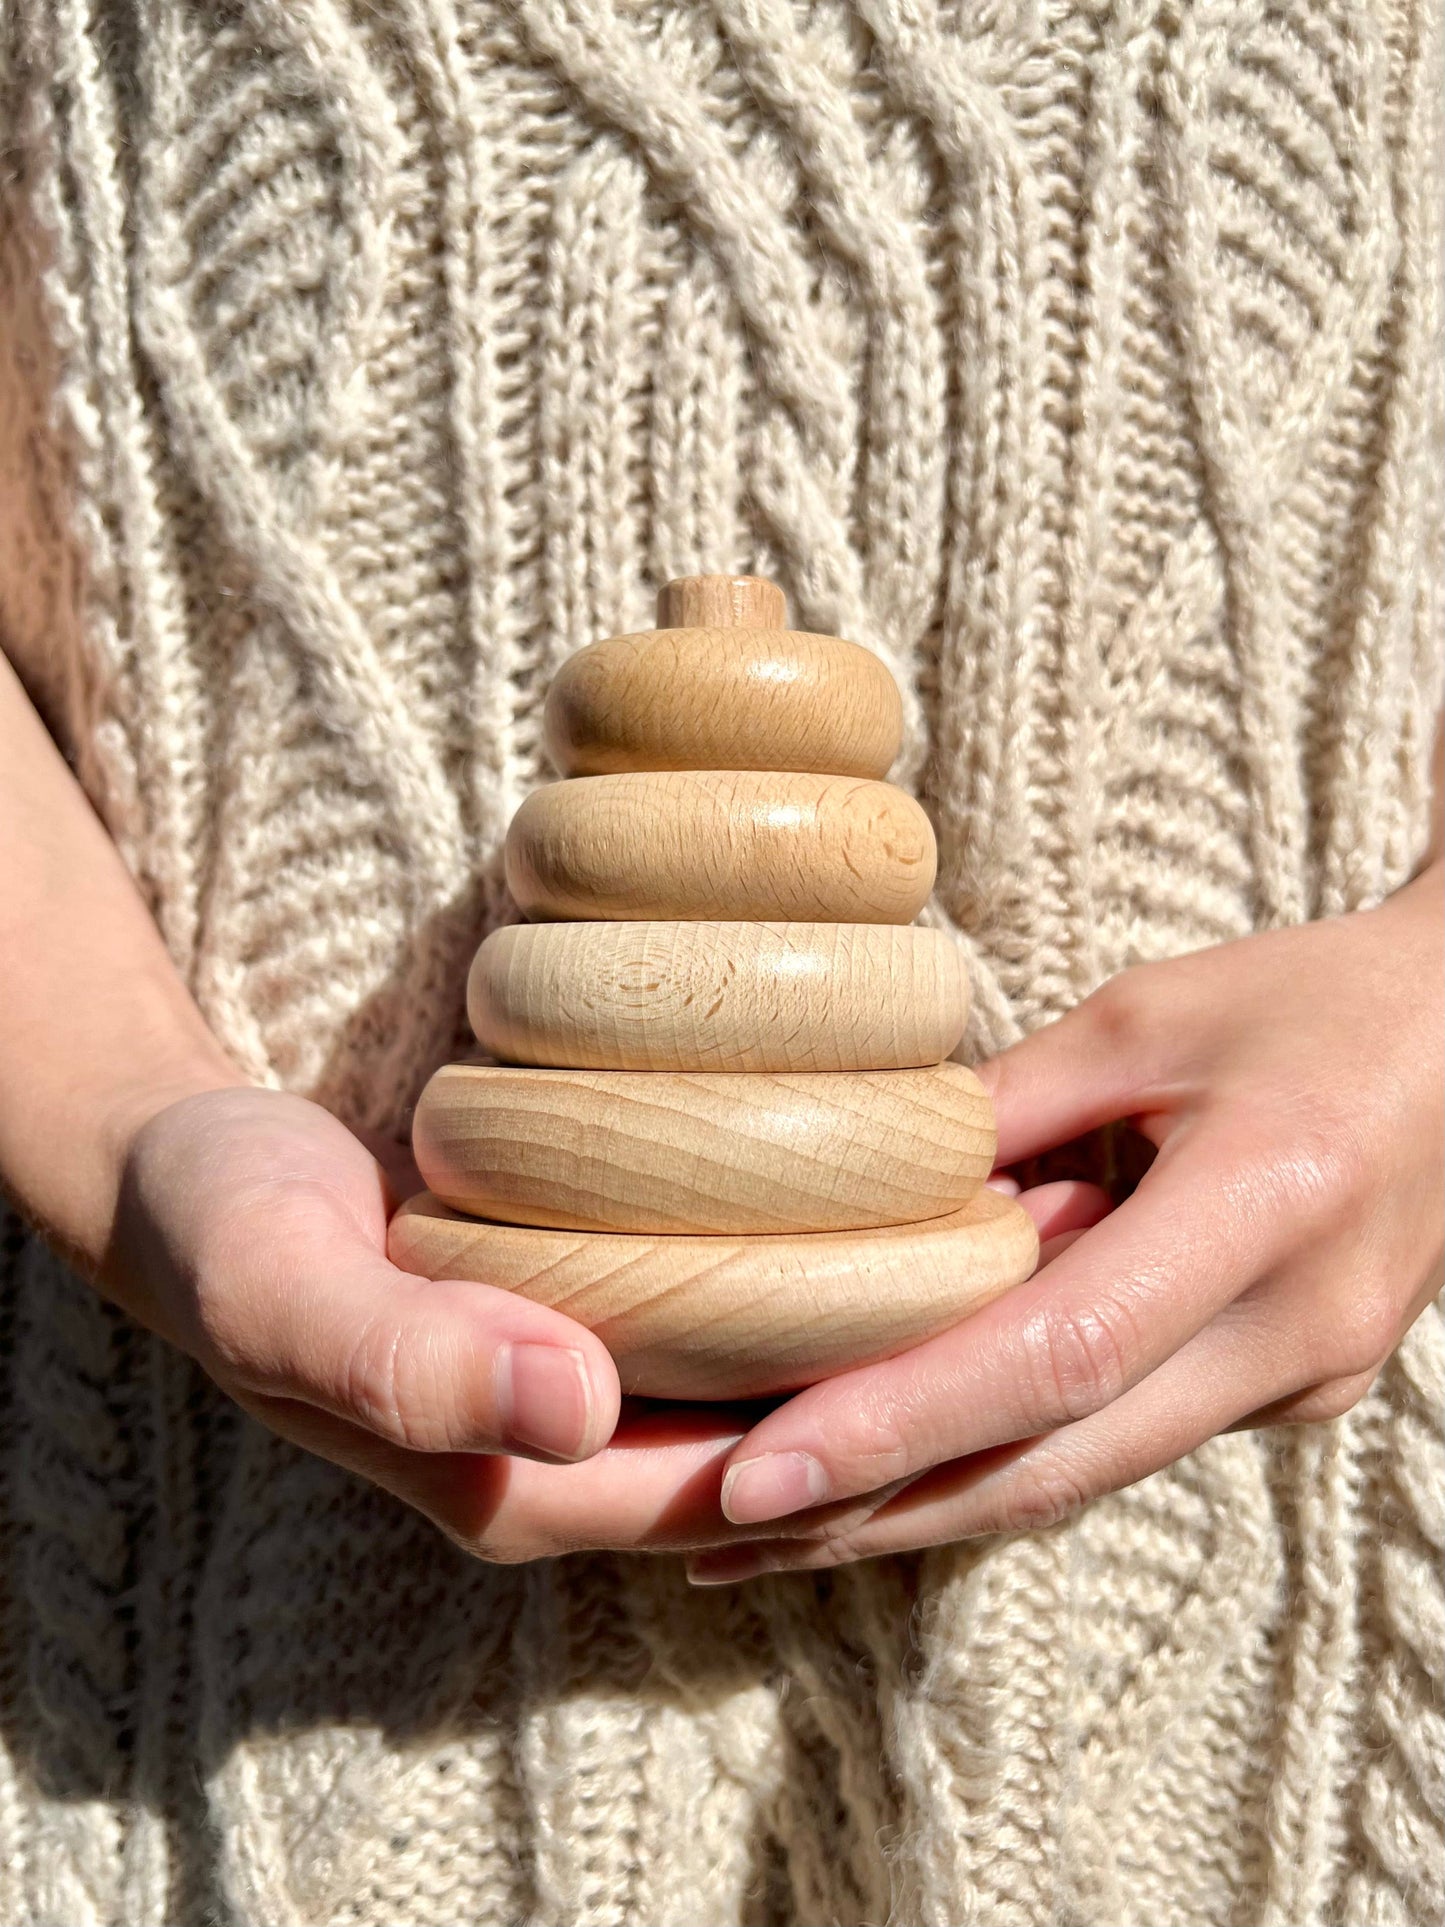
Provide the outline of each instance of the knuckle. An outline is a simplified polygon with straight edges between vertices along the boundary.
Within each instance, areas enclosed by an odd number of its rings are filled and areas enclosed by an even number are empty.
[[[876,1555],[876,1548],[869,1548],[864,1522],[819,1537],[806,1556],[795,1563],[808,1570],[825,1570],[859,1561]]]
[[[447,1537],[466,1555],[482,1563],[509,1566],[523,1565],[552,1555],[554,1548],[517,1538],[497,1535],[439,1521]]]
[[[1299,1422],[1327,1423],[1345,1416],[1361,1401],[1373,1384],[1375,1373],[1365,1372],[1320,1386],[1301,1403],[1296,1415]]]
[[[1101,1301],[1092,1305],[1043,1307],[1026,1325],[1023,1338],[1027,1377],[1035,1414],[1047,1421],[1066,1422],[1085,1418],[1109,1405],[1127,1388],[1131,1378],[1131,1360],[1137,1350],[1137,1338],[1122,1307]]]
[[[916,1469],[917,1453],[910,1435],[915,1429],[896,1402],[879,1400],[836,1418],[842,1421],[831,1437],[829,1459],[860,1490],[873,1490],[907,1476]]]
[[[1400,1319],[1397,1309],[1382,1292],[1365,1292],[1353,1296],[1331,1322],[1331,1329],[1323,1350],[1323,1361],[1331,1378],[1351,1379],[1378,1369],[1400,1340]]]
[[[1158,1036],[1160,1021],[1159,983],[1155,966],[1142,964],[1102,983],[1080,1007],[1095,1029],[1101,1044],[1112,1054],[1129,1058],[1152,1044]]]
[[[399,1325],[390,1321],[374,1321],[358,1330],[343,1361],[338,1397],[344,1408],[371,1431],[409,1450],[428,1452],[442,1450],[460,1443],[441,1362]]]
[[[1277,1204],[1297,1227],[1319,1233],[1328,1232],[1351,1220],[1372,1188],[1371,1160],[1357,1121],[1338,1105],[1323,1105],[1316,1092],[1301,1100],[1300,1111],[1308,1110],[1274,1131],[1271,1150],[1257,1161],[1264,1168],[1259,1172]]]
[[[371,1325],[360,1329],[344,1359],[340,1384],[340,1398],[345,1407],[369,1429],[408,1445],[411,1439],[399,1437],[405,1426],[399,1386],[399,1334]]]
[[[1046,1530],[1076,1516],[1093,1497],[1074,1470],[1058,1455],[1050,1455],[1024,1465],[1000,1498],[997,1529],[1006,1532],[1030,1532]]]

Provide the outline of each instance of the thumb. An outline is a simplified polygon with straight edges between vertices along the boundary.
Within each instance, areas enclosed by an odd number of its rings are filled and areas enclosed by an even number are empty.
[[[300,1229],[292,1211],[283,1237],[253,1225],[245,1250],[219,1262],[205,1283],[203,1324],[222,1379],[253,1395],[301,1401],[414,1452],[502,1452],[566,1461],[586,1458],[604,1446],[616,1424],[621,1396],[616,1369],[601,1340],[561,1313],[483,1283],[423,1280],[392,1265],[343,1213],[323,1213]]]

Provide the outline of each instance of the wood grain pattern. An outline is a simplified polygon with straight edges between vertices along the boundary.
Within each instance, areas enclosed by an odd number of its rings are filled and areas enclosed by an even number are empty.
[[[544,709],[544,743],[555,766],[565,776],[666,769],[772,769],[823,772],[870,778],[885,777],[901,746],[902,712],[900,693],[884,663],[867,648],[835,637],[781,630],[678,627],[598,641],[574,654],[554,675]]]
[[[662,1071],[841,1071],[900,1068],[936,1063],[956,1049],[967,1019],[968,993],[962,950],[948,934],[927,928],[838,924],[591,922],[507,927],[491,934],[477,951],[468,982],[468,1010],[476,1038],[489,1053],[506,1061],[536,1065]]]
[[[858,1229],[911,1222],[954,1212],[976,1192],[991,1170],[996,1138],[989,1098],[972,1072],[954,1063],[918,1069],[845,1073],[668,1073],[448,1066],[432,1077],[416,1108],[412,1143],[419,1170],[431,1193],[455,1210],[516,1224],[605,1231],[721,1234]]]
[[[907,924],[924,905],[933,886],[937,852],[932,826],[919,804],[901,788],[856,778],[794,772],[669,771],[578,778],[537,789],[519,806],[507,834],[505,857],[507,883],[518,906],[530,916],[563,919],[785,920]]]
[[[597,1333],[615,1356],[626,1392],[680,1400],[768,1396],[886,1357],[947,1328],[1029,1275],[1038,1259],[1033,1222],[1015,1202],[984,1189],[958,1212],[918,1224],[882,1230],[754,1237],[667,1237],[549,1230],[484,1223],[452,1214],[426,1193],[406,1203],[390,1225],[389,1252],[397,1266],[433,1278],[473,1280],[512,1290],[563,1311]]]

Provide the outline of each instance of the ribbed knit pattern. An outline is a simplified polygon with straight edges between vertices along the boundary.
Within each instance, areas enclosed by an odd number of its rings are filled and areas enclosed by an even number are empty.
[[[656,584],[684,571],[755,570],[784,584],[795,623],[871,645],[907,692],[903,767],[941,831],[935,920],[967,947],[976,993],[970,1054],[1007,1044],[1125,965],[1379,899],[1419,850],[1441,620],[1440,0],[1100,0],[510,0],[10,0],[1,124],[13,134],[6,282],[42,262],[44,335],[13,342],[0,388],[2,460],[28,482],[0,529],[0,619],[217,1032],[256,1078],[316,1095],[351,1121],[401,1132],[424,1075],[453,1051],[467,959],[504,900],[501,831],[542,770],[538,712],[551,669],[592,637],[647,626]],[[535,1926],[1424,1927],[1444,1909],[1445,1339],[1431,1312],[1348,1419],[1288,1436],[1232,1435],[1055,1531],[700,1595],[672,1561],[590,1557],[513,1570],[471,1565],[403,1509],[238,1419],[202,1380],[13,1231],[4,1236],[4,1559],[0,1563],[0,1919],[18,1926]]]

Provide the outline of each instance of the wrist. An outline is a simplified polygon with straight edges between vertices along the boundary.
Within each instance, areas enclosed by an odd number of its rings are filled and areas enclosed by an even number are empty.
[[[6,1186],[21,1212],[67,1261],[89,1278],[100,1277],[111,1246],[120,1188],[137,1137],[153,1119],[173,1104],[200,1093],[249,1084],[207,1032],[198,1037],[168,1034],[131,1040],[124,1063],[91,1067],[92,1076],[73,1081],[63,1103],[54,1103],[54,1093],[37,1093],[3,1146]],[[57,1158],[46,1147],[66,1144],[68,1154]]]
[[[1395,918],[1403,917],[1413,926],[1445,934],[1445,857],[1435,856],[1382,903],[1375,914],[1388,914]]]
[[[105,1166],[118,1183],[131,1157],[135,1142],[148,1125],[171,1106],[193,1096],[251,1084],[216,1046],[175,1050],[144,1070],[120,1079],[109,1092],[97,1135],[97,1147]]]

